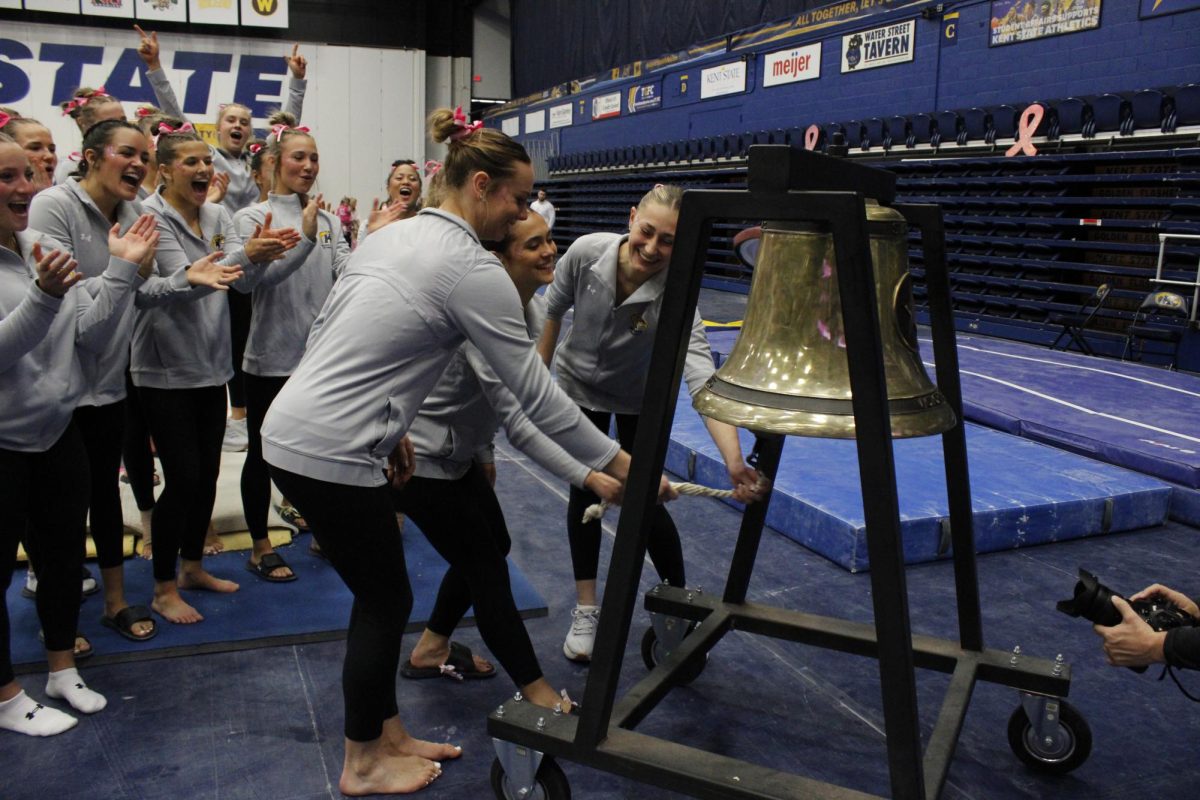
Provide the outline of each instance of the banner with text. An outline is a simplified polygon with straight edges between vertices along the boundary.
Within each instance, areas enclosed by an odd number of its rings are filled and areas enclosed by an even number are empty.
[[[842,50],[841,73],[853,72],[900,63],[912,61],[914,57],[915,20],[904,22],[863,31],[842,37]]]
[[[82,0],[80,10],[83,15],[102,16],[122,18],[134,18],[135,0]]]
[[[768,54],[764,57],[763,76],[763,86],[768,87],[815,79],[820,77],[821,43],[818,42],[807,46],[788,49]]]
[[[990,13],[990,33],[989,46],[1000,46],[1065,34],[1074,33],[1099,27],[1102,0],[1088,0],[1084,2],[1075,2],[1064,8],[1058,3],[1032,3],[1027,0],[991,0]]]
[[[746,63],[743,59],[704,69],[701,72],[701,98],[705,99],[744,92],[746,88]]]

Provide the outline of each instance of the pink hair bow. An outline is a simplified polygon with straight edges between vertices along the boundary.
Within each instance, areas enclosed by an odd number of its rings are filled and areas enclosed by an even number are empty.
[[[194,126],[189,122],[185,122],[178,128],[173,128],[169,125],[165,123],[160,123],[156,134],[152,136],[152,141],[156,149],[160,136],[168,134],[181,133],[190,133],[194,132]]]
[[[102,85],[93,91],[91,95],[75,98],[68,102],[64,107],[63,115],[68,115],[73,110],[84,107],[93,99],[97,97],[112,97],[106,91],[105,87]]]
[[[452,141],[457,141],[469,136],[482,127],[484,123],[480,120],[473,123],[468,122],[468,118],[459,105],[454,111],[453,120],[458,130],[450,134],[449,139]]]
[[[139,119],[148,117],[156,113],[156,109],[148,106],[141,106],[136,109],[135,114]]]
[[[252,155],[258,154],[263,148],[263,144],[260,142],[253,142],[247,146],[248,152]]]
[[[424,166],[424,174],[426,178],[430,178],[436,175],[443,167],[443,163],[435,160],[427,160]]]
[[[302,133],[310,133],[310,129],[305,126],[290,127],[285,124],[281,123],[271,127],[271,137],[273,137],[277,142],[284,131],[290,130]]]
[[[2,128],[8,124],[11,121],[12,117],[8,114],[4,112],[0,112],[0,128]]]

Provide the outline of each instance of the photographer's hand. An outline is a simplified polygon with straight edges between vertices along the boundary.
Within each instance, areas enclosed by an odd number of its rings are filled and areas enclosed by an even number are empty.
[[[1146,600],[1156,597],[1163,598],[1177,606],[1194,619],[1200,620],[1200,607],[1186,595],[1160,584],[1154,584],[1133,595],[1129,600],[1134,601]]]
[[[1112,627],[1094,625],[1093,630],[1104,639],[1103,648],[1110,664],[1115,666],[1136,667],[1164,661],[1163,645],[1167,633],[1154,631],[1132,608],[1124,599],[1114,595],[1111,603],[1122,614],[1122,623]]]

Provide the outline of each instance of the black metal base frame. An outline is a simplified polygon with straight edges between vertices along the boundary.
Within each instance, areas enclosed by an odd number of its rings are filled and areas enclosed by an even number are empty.
[[[1068,694],[1071,673],[1065,664],[983,648],[965,435],[941,210],[933,205],[893,205],[895,180],[892,174],[781,145],[751,147],[748,191],[690,190],[684,196],[625,498],[607,580],[591,667],[580,713],[563,716],[515,698],[489,715],[490,735],[551,755],[701,798],[864,798],[872,795],[636,733],[633,729],[728,631],[735,629],[878,659],[892,798],[917,800],[940,795],[975,684],[980,680],[1059,698]],[[749,603],[745,599],[771,497],[746,508],[722,597],[662,585],[645,596],[646,609],[698,622],[696,629],[618,703],[615,694],[637,599],[649,523],[664,463],[691,322],[697,303],[712,222],[718,219],[765,219],[823,224],[833,238],[850,373],[874,609],[874,625]],[[911,635],[894,464],[864,196],[892,206],[921,231],[938,387],[957,415],[958,425],[942,434],[959,626],[959,642]],[[932,736],[922,754],[917,712],[915,668],[952,674]],[[783,446],[783,437],[759,435],[757,445],[759,474],[774,480]]]

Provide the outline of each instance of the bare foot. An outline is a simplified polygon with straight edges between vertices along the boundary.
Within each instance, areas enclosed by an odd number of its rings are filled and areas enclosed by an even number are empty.
[[[204,555],[215,555],[221,553],[224,549],[223,542],[219,534],[210,526],[206,536],[203,552]]]
[[[381,740],[392,753],[405,756],[414,756],[437,761],[452,760],[462,756],[462,747],[446,743],[439,743],[417,739],[406,730],[396,715],[384,721]]]
[[[166,589],[161,591],[156,587],[155,596],[151,603],[151,608],[156,612],[169,621],[178,624],[193,624],[201,621],[205,618],[194,608],[183,599],[174,588],[168,584]]]
[[[383,749],[377,740],[361,748],[361,752],[353,759],[348,752],[339,784],[340,791],[346,796],[358,796],[378,794],[404,794],[416,792],[426,787],[441,774],[440,764],[422,757],[394,754]]]
[[[202,569],[180,571],[177,581],[178,587],[182,589],[209,591],[220,593],[230,593],[235,592],[239,589],[239,585],[232,581],[218,578]]]
[[[153,558],[152,540],[148,538],[144,538],[142,541],[140,553],[142,559],[147,560],[152,560]]]

